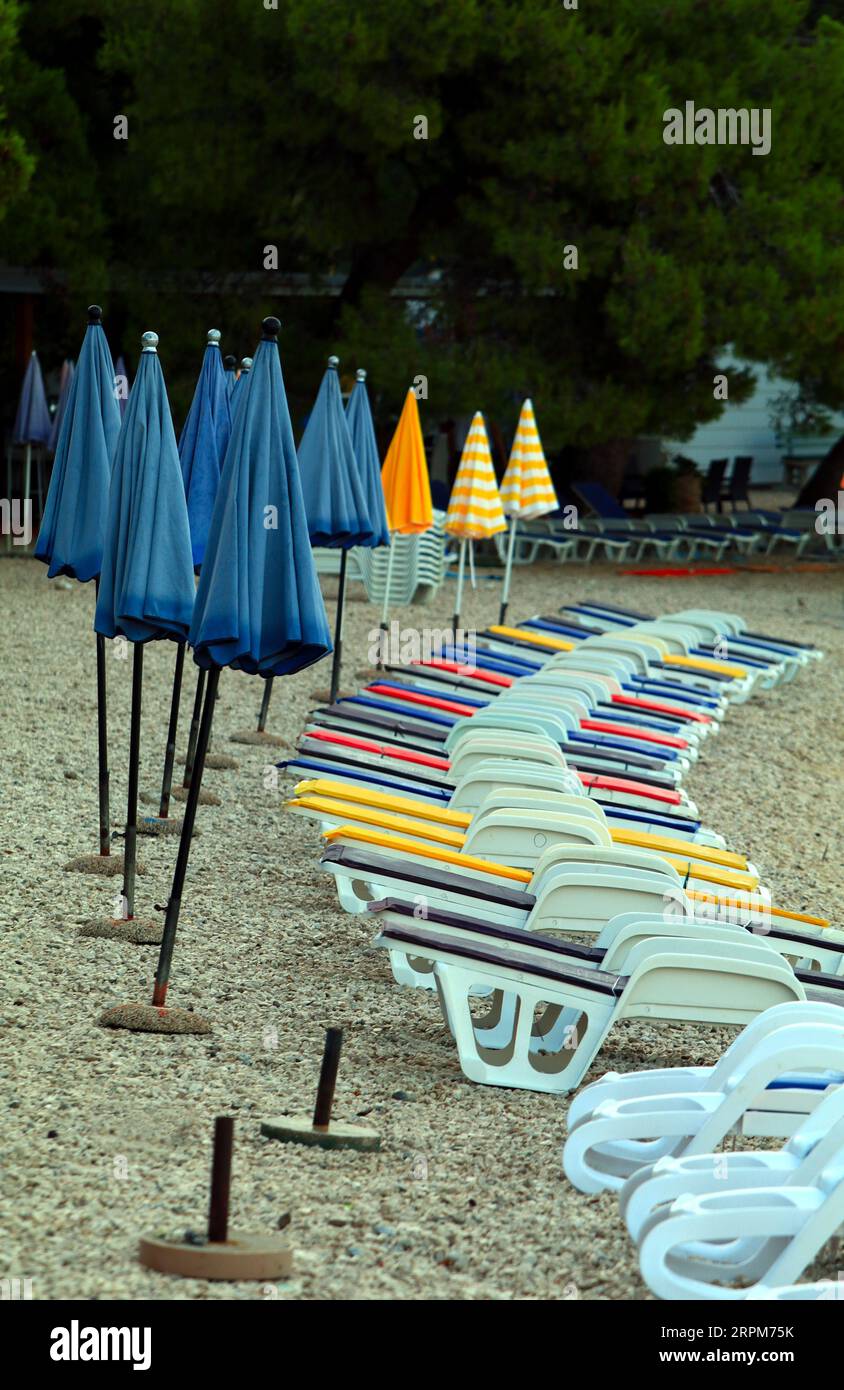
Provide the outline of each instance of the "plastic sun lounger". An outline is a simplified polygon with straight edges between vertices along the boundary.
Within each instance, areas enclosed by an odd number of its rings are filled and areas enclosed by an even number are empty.
[[[589,825],[579,818],[554,808],[554,801],[541,802],[535,797],[512,806],[513,796],[500,797],[497,804],[482,807],[465,833],[432,820],[393,813],[381,807],[310,791],[299,793],[286,803],[286,809],[318,823],[323,832],[343,826],[363,827],[419,842],[419,853],[429,845],[441,845],[456,852],[499,863],[508,862],[514,867],[532,868],[556,846],[579,845],[584,858],[625,867],[633,866],[661,871],[667,864],[688,887],[752,893],[759,888],[758,875],[699,860],[690,847],[680,858],[673,854],[620,844],[601,844],[601,827]]]
[[[598,932],[608,919],[628,910],[654,914],[707,915],[701,903],[716,906],[716,918],[787,932],[829,928],[827,920],[780,909],[752,891],[732,899],[726,889],[718,894],[693,888],[681,889],[665,879],[665,871],[673,866],[656,863],[647,869],[627,867],[622,861],[597,868],[594,855],[580,854],[581,862],[554,869],[554,914],[573,930]],[[544,892],[543,872],[550,859],[566,852],[566,844],[553,845],[529,868],[522,867],[367,826],[343,824],[323,833],[327,844],[375,850],[379,865],[389,860],[393,887],[386,886],[385,876],[376,869],[370,880],[335,861],[331,866],[338,883],[340,903],[350,911],[361,911],[366,901],[393,895],[414,896],[413,885],[420,867],[439,865],[487,885],[492,877],[533,893]],[[530,850],[532,813],[526,813],[518,827],[526,860],[537,852]],[[486,834],[495,833],[497,812],[492,812],[473,843],[482,845]],[[807,986],[821,990],[829,984],[826,975],[822,981],[807,980]],[[502,818],[509,823],[516,821],[520,813],[508,813]],[[542,898],[546,916],[550,897]],[[516,846],[507,857],[519,857]]]
[[[549,864],[543,873],[541,895],[521,926],[508,925],[487,915],[475,916],[416,898],[389,898],[367,903],[367,911],[381,913],[383,922],[400,925],[408,919],[423,921],[445,935],[477,942],[486,941],[494,945],[502,941],[517,945],[529,938],[536,949],[543,947],[554,958],[587,967],[624,973],[627,953],[642,940],[657,938],[698,938],[714,945],[744,939],[745,927],[716,925],[705,919],[664,914],[655,917],[636,912],[615,915],[601,927],[592,946],[547,936],[553,922],[546,907],[551,893],[559,888],[559,877],[553,871],[559,864]],[[834,976],[841,976],[844,965],[844,933],[819,933],[808,941],[811,963],[823,965],[831,991],[835,989]],[[402,985],[430,989],[436,987],[431,962],[415,962],[399,950],[389,952],[394,979]],[[779,932],[762,935],[765,946],[791,963],[806,949],[806,936]],[[581,934],[580,923],[561,921],[558,928],[569,926]]]
[[[451,758],[321,728],[309,730],[300,742],[300,752],[307,756],[311,754],[349,765],[362,765],[371,770],[376,766],[414,778],[418,777],[435,786],[454,785],[480,762],[506,754],[507,760],[519,759],[531,764],[569,771],[568,763],[558,744],[546,735],[526,732],[509,732],[504,747],[500,731],[479,727],[467,733]],[[669,810],[672,815],[696,817],[696,809],[684,791],[637,779],[577,770],[575,775],[588,793],[601,800],[639,809]]]
[[[642,675],[666,672],[669,678],[710,692],[717,685],[731,698],[740,701],[747,698],[752,689],[755,674],[735,663],[723,662],[708,658],[684,656],[670,653],[658,637],[638,637],[635,631],[627,630],[623,632],[585,639],[581,645],[584,650],[599,652],[607,651],[640,660]],[[575,651],[575,644],[564,639],[535,631],[531,629],[493,625],[480,634],[493,645],[545,653],[547,659],[554,654]]]
[[[606,631],[625,630],[640,637],[649,635],[660,637],[675,645],[682,643],[687,653],[708,657],[717,655],[725,636],[714,621],[700,616],[669,614],[662,618],[633,622],[619,614],[609,613],[602,618]],[[742,661],[746,666],[758,671],[764,687],[793,677],[800,665],[806,662],[805,654],[756,641],[745,642],[740,635],[730,633],[729,648],[734,658]],[[543,620],[548,626],[557,625],[560,631],[568,631],[568,619],[564,614],[562,618]],[[594,620],[597,612],[590,608],[587,615]]]
[[[339,824],[368,824],[474,852],[468,846],[478,843],[477,836],[491,812],[530,811],[560,815],[556,833],[562,843],[577,843],[619,851],[636,850],[661,857],[688,880],[740,889],[757,888],[759,880],[756,870],[743,855],[650,832],[610,827],[598,806],[581,797],[571,797],[541,788],[502,785],[492,788],[474,812],[457,811],[419,799],[385,793],[369,787],[316,778],[299,782],[286,806],[293,811],[303,812],[326,828]],[[496,845],[504,855],[514,853],[509,828],[502,814],[495,833],[486,843]],[[553,843],[555,832],[552,828],[547,838]]]
[[[826,1089],[844,1079],[844,1015],[835,1004],[810,1002],[771,1009],[748,1025],[713,1067],[673,1068],[618,1074],[610,1073],[585,1088],[571,1103],[567,1117],[568,1135],[562,1154],[566,1177],[581,1191],[619,1190],[637,1174],[647,1174],[654,1163],[663,1157],[712,1152],[729,1133],[787,1137],[816,1105]],[[835,1070],[838,1055],[842,1066]]]
[[[590,717],[581,699],[530,678],[491,699],[477,698],[431,690],[408,680],[393,679],[373,682],[360,694],[339,702],[341,708],[349,704],[366,706],[399,715],[409,709],[418,717],[446,730],[473,718],[481,722],[498,721],[502,712],[517,712],[536,719],[546,718],[557,722],[561,742],[569,756],[613,756],[618,762],[628,761],[631,766],[645,757],[653,764],[675,763],[682,769],[697,758],[697,745],[681,735],[633,724],[618,724],[610,719]],[[436,738],[436,732],[432,729],[429,737]]]
[[[718,1181],[725,1164],[724,1154],[660,1160],[649,1185],[642,1184],[637,1193],[636,1213],[650,1203],[652,1210],[641,1222],[639,1255],[642,1275],[651,1290],[661,1298],[729,1301],[747,1299],[752,1288],[792,1285],[844,1222],[844,1087],[829,1092],[780,1153],[737,1153],[730,1155],[726,1181]]]
[[[438,991],[464,1074],[476,1082],[561,1094],[576,1088],[616,1021],[637,1017],[687,1021],[742,1023],[774,1004],[804,997],[801,983],[768,949],[758,943],[719,943],[717,955],[699,940],[642,941],[629,952],[625,976],[592,969],[556,966],[524,945],[516,949],[457,942],[415,922],[411,927],[388,926],[377,935],[375,945],[434,961]],[[473,1019],[471,1001],[481,988],[516,995],[515,1022],[510,1038],[498,1046],[482,1041],[487,1021]],[[495,1029],[497,1009],[494,1001],[492,1024]]]

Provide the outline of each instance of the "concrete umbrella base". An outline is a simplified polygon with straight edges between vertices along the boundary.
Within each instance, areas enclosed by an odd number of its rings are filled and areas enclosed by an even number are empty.
[[[207,753],[205,759],[204,766],[207,769],[220,770],[233,770],[239,767],[237,760],[227,754]],[[184,757],[179,760],[183,764],[187,761]]]
[[[158,1272],[199,1279],[216,1280],[275,1280],[289,1277],[292,1271],[292,1249],[282,1237],[262,1234],[231,1232],[225,1242],[205,1241],[201,1243],[168,1241],[152,1237],[143,1237],[139,1244],[138,1257],[141,1264]]]
[[[202,788],[199,794],[199,804],[218,806],[222,804],[221,798],[215,794]],[[171,795],[173,799],[182,802],[186,801],[189,793],[189,789],[182,786],[178,786],[172,790]]]
[[[172,1034],[209,1034],[212,1030],[211,1025],[200,1016],[188,1010],[167,1008],[146,1004],[129,1003],[118,1005],[104,1011],[97,1020],[100,1027],[119,1028],[140,1032]]]
[[[376,1131],[333,1118],[328,1127],[315,1127],[311,1115],[293,1116],[283,1116],[261,1124],[261,1133],[267,1137],[286,1142],[291,1142],[331,1149],[349,1148],[367,1152],[380,1150],[381,1137]]]
[[[132,918],[128,919],[101,919],[90,919],[80,929],[78,933],[79,937],[113,939],[141,945],[160,945],[163,933],[163,918],[155,919]]]
[[[141,818],[138,823],[138,833],[149,836],[181,836],[183,823],[181,818],[163,818],[155,816]],[[200,832],[194,828],[194,837],[198,836]]]
[[[64,866],[64,871],[75,872],[111,877],[124,874],[124,857],[122,853],[108,855],[90,854],[77,857],[67,862]],[[139,862],[136,866],[136,873],[144,873],[145,869]]]
[[[251,730],[230,734],[230,741],[241,744],[277,748],[285,748],[289,746],[288,742],[280,736],[265,731]]]

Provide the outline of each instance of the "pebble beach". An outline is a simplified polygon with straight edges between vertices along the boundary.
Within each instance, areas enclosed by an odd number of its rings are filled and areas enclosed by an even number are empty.
[[[4,738],[0,904],[4,967],[0,977],[1,1239],[4,1277],[31,1278],[34,1299],[465,1300],[641,1299],[649,1297],[613,1194],[585,1198],[561,1174],[567,1099],[471,1084],[431,994],[397,987],[368,923],[339,909],[332,879],[318,868],[318,831],[282,809],[293,782],[273,766],[286,752],[230,742],[230,735],[255,726],[262,683],[226,669],[221,676],[212,750],[236,758],[236,768],[206,771],[204,785],[221,803],[199,808],[167,1003],[199,1012],[213,1027],[208,1036],[161,1036],[103,1029],[96,1020],[112,1004],[149,1000],[157,948],[78,935],[87,920],[113,915],[121,879],[68,872],[67,862],[98,847],[94,586],[48,582],[44,565],[18,555],[0,559]],[[827,655],[787,683],[730,708],[719,736],[707,740],[685,783],[705,822],[756,863],[777,904],[844,922],[840,898],[844,704],[844,590],[841,574],[822,566],[671,579],[624,576],[611,567],[544,564],[517,569],[510,603],[513,620],[593,596],[657,613],[698,606],[738,611],[752,628],[817,644]],[[136,1261],[142,1234],[176,1237],[205,1227],[213,1117],[222,1113],[236,1117],[231,1224],[237,1230],[272,1232],[289,1214],[294,1276],[274,1284],[212,1283],[152,1273]],[[346,1030],[334,1113],[380,1132],[379,1153],[330,1152],[262,1138],[261,1121],[312,1109],[325,1028]],[[617,1027],[588,1077],[645,1066],[712,1064],[733,1036],[727,1028],[632,1023]],[[160,781],[174,657],[173,643],[152,643],[146,649],[140,786],[154,801]],[[112,828],[123,829],[132,653],[108,643]],[[329,675],[325,664],[276,682],[268,726],[291,750]],[[136,913],[153,918],[166,903],[178,842],[174,837],[141,838]],[[356,686],[381,615],[351,583],[346,608],[343,688]],[[463,602],[463,625],[480,629],[497,617],[501,583],[482,571]],[[455,587],[448,581],[433,601],[397,612],[403,627],[447,626]],[[183,756],[197,669],[187,660],[177,757]],[[837,1277],[831,1252],[806,1277]],[[336,580],[322,579],[332,625]]]

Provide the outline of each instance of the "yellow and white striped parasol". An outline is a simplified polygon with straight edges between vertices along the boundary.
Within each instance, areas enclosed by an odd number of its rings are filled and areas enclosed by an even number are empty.
[[[523,402],[507,468],[501,485],[501,499],[504,511],[510,520],[507,554],[499,620],[500,625],[504,623],[508,603],[516,535],[519,520],[535,519],[556,510],[559,504],[549,471],[535,419],[532,403],[529,398]]]
[[[487,434],[481,412],[476,412],[467,436],[447,509],[445,528],[448,533],[460,539],[460,551],[454,621],[455,639],[458,627],[464,580],[467,542],[471,558],[473,541],[486,538],[506,529],[506,522],[495,476]]]

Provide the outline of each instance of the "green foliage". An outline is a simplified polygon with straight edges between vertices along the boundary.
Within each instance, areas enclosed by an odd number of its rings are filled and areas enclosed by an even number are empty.
[[[255,0],[43,0],[27,21],[28,57],[18,63],[25,100],[14,107],[14,123],[39,159],[30,193],[14,205],[38,258],[86,275],[107,254],[126,341],[152,323],[162,334],[162,358],[185,363],[175,389],[183,401],[209,324],[216,321],[237,354],[252,350],[261,314],[281,304],[285,372],[297,399],[312,400],[326,353],[339,347],[345,368],[363,364],[387,414],[395,413],[412,378],[427,375],[433,419],[480,407],[508,426],[524,393],[534,397],[545,447],[593,446],[643,433],[682,437],[723,408],[712,396],[717,359],[726,346],[811,387],[820,405],[844,404],[844,248],[841,227],[844,91],[844,5],[804,0],[589,0],[574,12],[553,0],[278,0],[277,10]],[[689,100],[699,107],[766,107],[772,110],[772,153],[757,158],[747,146],[665,145],[662,113]],[[271,298],[280,278],[337,276],[346,288],[335,298]],[[58,72],[51,23],[60,12],[61,39],[78,58],[85,81]],[[430,276],[430,299],[411,307],[393,291],[402,277]],[[731,404],[752,388],[748,376],[730,372]],[[129,120],[129,140],[113,140],[110,127],[118,111]],[[266,245],[279,247],[280,271],[262,269]],[[578,247],[578,269],[565,268],[565,247]],[[418,116],[428,120],[427,140],[413,138]]]
[[[6,211],[27,189],[34,167],[34,160],[16,123],[10,122],[8,90],[13,61],[16,55],[17,36],[20,13],[18,5],[12,0],[0,0],[0,219]]]

